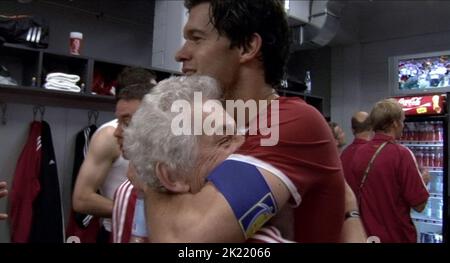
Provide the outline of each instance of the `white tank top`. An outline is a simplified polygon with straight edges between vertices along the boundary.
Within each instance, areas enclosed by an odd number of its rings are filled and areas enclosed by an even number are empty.
[[[127,178],[126,176],[128,168],[129,161],[123,158],[122,153],[115,161],[112,166],[103,184],[100,188],[100,192],[103,196],[113,200],[115,191]],[[112,127],[117,128],[118,123],[117,119],[115,119],[102,125],[96,132],[97,132],[106,127]],[[111,218],[103,218],[103,225],[107,231],[111,232]]]

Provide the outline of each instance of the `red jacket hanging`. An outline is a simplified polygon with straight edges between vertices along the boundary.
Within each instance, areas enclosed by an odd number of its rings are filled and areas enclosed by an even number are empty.
[[[42,123],[35,121],[31,123],[28,139],[17,162],[16,168],[12,185],[10,198],[11,202],[10,209],[11,233],[11,242],[16,242],[23,243],[28,242],[32,223],[33,207],[33,203],[40,191],[39,175],[40,173],[42,152],[41,139]]]
[[[64,242],[64,235],[62,209],[61,200],[55,155],[51,135],[50,127],[45,121],[39,122],[34,121],[31,125],[29,136],[26,144],[18,160],[12,186],[11,195],[11,241],[20,243],[31,242],[60,243]]]

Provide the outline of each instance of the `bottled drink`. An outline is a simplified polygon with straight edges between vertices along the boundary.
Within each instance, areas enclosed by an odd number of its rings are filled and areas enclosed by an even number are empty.
[[[430,148],[429,164],[429,166],[433,168],[433,170],[436,166],[436,157],[435,153],[434,148]]]
[[[437,168],[441,168],[443,167],[442,160],[443,162],[442,153],[437,150],[435,156],[435,167]]]
[[[430,178],[429,183],[427,185],[427,189],[428,189],[430,193],[436,193],[436,188],[435,190],[436,184],[436,176],[431,175]]]
[[[404,129],[403,130],[402,135],[400,139],[401,141],[405,142],[409,141],[410,133],[408,125],[405,125]]]
[[[439,142],[439,131],[437,121],[433,126],[433,140],[435,143]]]
[[[419,167],[423,167],[424,165],[423,147],[419,147],[421,148],[418,148],[417,155],[417,162],[419,166]]]
[[[411,138],[412,136],[411,140],[416,142],[420,141],[421,133],[420,129],[420,125],[418,124],[413,123],[411,126],[412,126],[411,133]]]
[[[306,88],[305,93],[311,93],[312,84],[311,81],[310,71],[306,71],[305,79],[304,83],[305,81]]]
[[[438,159],[439,167],[442,168],[444,167],[444,154],[442,150],[442,147],[439,147],[438,150]]]
[[[430,159],[429,148],[427,147],[424,148],[423,159],[423,166],[425,167],[429,167],[430,165]]]
[[[443,189],[442,176],[438,175],[436,178],[435,183],[435,192],[438,193],[442,193],[443,191]]]
[[[443,127],[441,122],[438,127],[438,140],[439,142],[443,142]]]
[[[146,224],[145,213],[145,209],[143,196],[139,193],[136,201],[133,222],[132,229],[132,233],[130,239],[130,243],[146,243],[148,240],[148,233]]]
[[[443,216],[443,201],[441,198],[438,203],[437,210],[437,218],[441,220],[442,220]]]
[[[426,141],[427,141],[427,129],[426,127],[428,126],[428,122],[426,122],[418,124],[420,125],[420,132],[419,141],[423,142]]]
[[[431,203],[432,201],[433,200],[429,199],[424,212],[425,212],[425,216],[430,217],[432,216],[432,207]]]
[[[32,77],[31,84],[32,87],[36,87],[37,85],[37,78],[36,77]]]
[[[428,124],[427,122],[426,129],[426,140],[430,142],[434,141],[434,122],[429,122]]]

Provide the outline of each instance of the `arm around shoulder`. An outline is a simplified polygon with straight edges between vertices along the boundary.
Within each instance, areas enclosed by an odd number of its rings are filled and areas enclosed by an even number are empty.
[[[207,183],[200,192],[193,194],[188,194],[170,195],[157,192],[151,189],[147,189],[146,194],[146,208],[148,226],[151,230],[151,234],[150,238],[151,242],[210,242],[214,243],[219,242],[242,242],[246,239],[242,228],[226,198],[222,194],[212,183]],[[280,179],[266,170],[260,169],[262,175],[271,189],[277,203],[280,208],[286,203],[290,196],[288,189]]]

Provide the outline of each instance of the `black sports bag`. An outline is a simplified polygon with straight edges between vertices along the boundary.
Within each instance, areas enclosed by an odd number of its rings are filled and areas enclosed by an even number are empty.
[[[25,45],[30,47],[39,48],[48,48],[49,28],[48,23],[42,18],[34,16],[26,15],[20,15],[10,16],[0,15],[0,44],[3,44],[3,42],[12,43],[16,43]]]

